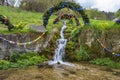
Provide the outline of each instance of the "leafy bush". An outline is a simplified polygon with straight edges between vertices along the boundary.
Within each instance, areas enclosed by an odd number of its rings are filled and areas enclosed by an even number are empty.
[[[0,60],[0,70],[4,69],[8,69],[10,67],[11,63],[11,62],[4,60]]]
[[[76,59],[77,61],[84,60],[88,60],[90,55],[90,51],[85,47],[81,46],[79,50],[76,51]]]
[[[26,24],[22,22],[19,22],[16,26],[17,29],[23,29]]]
[[[11,54],[9,58],[10,61],[13,62],[17,62],[17,60],[20,56],[20,54],[16,52],[15,52]]]
[[[8,62],[8,60],[0,60],[0,70],[4,69],[13,68],[23,68],[28,66],[35,65],[42,62],[47,60],[44,56],[40,56],[35,52],[24,53],[20,54],[20,53],[15,52],[11,54]]]
[[[99,65],[104,66],[108,66],[114,68],[120,68],[120,63],[114,61],[109,58],[100,58],[90,61],[90,63]]]
[[[81,33],[83,29],[84,28],[78,28],[80,29],[76,28],[75,29],[74,28],[72,32],[71,32],[73,40],[76,41],[77,41],[79,36]]]
[[[43,1],[39,0],[29,0],[24,2],[23,0],[21,7],[21,8],[26,10],[31,11],[43,12],[47,9],[48,5],[48,4]]]

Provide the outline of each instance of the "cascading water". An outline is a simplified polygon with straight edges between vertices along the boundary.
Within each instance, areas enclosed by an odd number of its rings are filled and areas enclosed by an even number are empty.
[[[60,34],[61,38],[56,41],[58,42],[56,42],[58,47],[55,49],[55,55],[53,61],[49,61],[49,63],[48,61],[49,65],[58,64],[63,64],[72,66],[74,64],[66,63],[68,62],[63,62],[62,58],[64,57],[66,44],[67,40],[68,39],[64,39],[64,33],[63,33],[67,26],[66,27],[66,22],[65,20],[61,29]]]
[[[67,41],[67,39],[64,39],[64,33],[63,32],[66,28],[66,22],[64,22],[63,26],[60,32],[61,39],[58,39],[57,42],[58,47],[57,47],[55,51],[54,62],[57,63],[62,63],[63,62],[62,59],[63,55],[64,57],[66,43]]]

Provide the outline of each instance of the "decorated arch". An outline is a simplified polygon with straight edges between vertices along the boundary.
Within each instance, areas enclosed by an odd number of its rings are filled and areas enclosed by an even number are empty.
[[[55,6],[50,8],[49,10],[44,13],[43,18],[43,26],[45,26],[46,27],[48,23],[48,21],[50,17],[53,13],[58,11],[64,8],[70,8],[71,10],[79,12],[81,14],[83,21],[85,25],[90,23],[88,16],[86,15],[83,8],[79,5],[75,3],[71,2],[60,2],[59,4],[55,5]]]
[[[76,26],[79,26],[80,25],[79,20],[76,18],[77,17],[71,14],[63,14],[61,15],[60,15],[55,19],[53,23],[55,24],[59,22],[59,21],[63,19],[67,19],[70,20],[75,19],[76,23]]]

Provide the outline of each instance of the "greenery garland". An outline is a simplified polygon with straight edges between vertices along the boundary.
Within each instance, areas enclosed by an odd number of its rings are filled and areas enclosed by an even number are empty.
[[[53,24],[54,23],[55,24],[62,19],[67,19],[72,20],[70,19],[74,18],[76,22],[76,26],[79,26],[80,25],[79,21],[74,15],[70,14],[63,14],[59,16],[54,20]]]
[[[6,16],[0,15],[0,22],[5,25],[8,26],[8,30],[11,31],[11,29],[15,28],[15,27],[9,20]]]
[[[46,27],[48,23],[48,21],[50,17],[52,14],[53,13],[58,11],[61,10],[61,9],[67,7],[65,8],[70,8],[71,10],[76,11],[80,13],[83,19],[85,25],[90,23],[88,16],[86,15],[83,8],[79,5],[75,3],[71,2],[60,2],[59,4],[55,5],[53,6],[55,7],[52,7],[47,11],[44,13],[43,18],[43,26],[45,26]]]

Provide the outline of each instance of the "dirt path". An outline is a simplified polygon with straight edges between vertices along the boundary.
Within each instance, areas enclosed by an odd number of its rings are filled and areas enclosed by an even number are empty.
[[[105,67],[95,66],[97,65],[85,64],[78,63],[73,67],[66,66],[60,65],[56,65],[53,67],[47,67],[45,66],[41,68],[36,67],[38,66],[33,66],[26,69],[15,69],[0,71],[0,80],[120,80],[120,69],[116,70],[117,69],[112,69]]]

